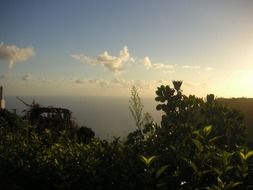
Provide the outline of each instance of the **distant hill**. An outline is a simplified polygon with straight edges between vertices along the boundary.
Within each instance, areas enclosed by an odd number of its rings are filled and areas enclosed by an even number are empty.
[[[253,98],[218,98],[218,102],[231,108],[238,110],[242,112],[244,116],[246,126],[248,127],[248,132],[249,132],[251,137],[253,137]]]

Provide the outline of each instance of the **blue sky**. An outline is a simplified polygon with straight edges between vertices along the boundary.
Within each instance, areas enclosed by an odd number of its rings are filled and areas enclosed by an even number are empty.
[[[157,86],[171,83],[171,80],[184,80],[183,87],[184,92],[203,96],[208,93],[214,93],[218,96],[243,96],[252,97],[253,73],[253,1],[226,1],[214,0],[210,1],[192,0],[158,1],[148,0],[130,0],[126,1],[112,0],[103,1],[99,0],[46,0],[42,1],[36,0],[1,0],[0,13],[0,84],[4,86],[6,95],[54,95],[129,96],[131,85],[136,85],[143,96],[153,96]]]

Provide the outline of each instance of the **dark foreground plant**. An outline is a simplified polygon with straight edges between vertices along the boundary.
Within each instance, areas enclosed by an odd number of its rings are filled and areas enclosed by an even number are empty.
[[[253,153],[248,145],[242,118],[240,113],[218,104],[213,95],[208,95],[205,100],[191,96],[183,95],[181,88],[182,83],[174,82],[175,87],[165,86],[158,87],[156,99],[159,103],[156,109],[164,111],[161,126],[151,121],[129,134],[125,141],[115,137],[111,142],[94,138],[88,140],[84,134],[95,135],[87,128],[83,128],[76,136],[68,135],[68,131],[61,131],[56,139],[52,130],[45,130],[38,134],[33,128],[25,123],[18,117],[6,111],[0,110],[0,189],[7,189],[93,189],[188,189],[253,189]]]

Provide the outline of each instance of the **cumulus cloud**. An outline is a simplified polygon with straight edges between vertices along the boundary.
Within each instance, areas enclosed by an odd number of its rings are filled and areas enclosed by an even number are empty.
[[[205,71],[212,71],[214,69],[211,67],[205,67]]]
[[[143,58],[143,62],[142,62],[144,66],[148,69],[149,69],[153,66],[152,65],[150,58],[146,56],[146,57]]]
[[[91,84],[93,84],[97,83],[97,79],[91,79],[87,81]]]
[[[137,59],[139,58],[134,59],[130,54],[128,49],[126,45],[121,51],[120,51],[118,56],[114,56],[110,54],[106,51],[94,57],[90,57],[83,54],[72,54],[71,57],[76,60],[77,60],[82,63],[86,64],[95,65],[100,65],[104,67],[115,74],[120,73],[125,70],[124,69],[124,64],[128,62],[131,62],[137,64],[141,64],[147,69],[160,69],[167,70],[171,72],[175,72],[174,69],[174,65],[169,65],[161,63],[152,63],[149,57],[147,56],[146,56],[142,59]]]
[[[136,88],[145,89],[149,89],[151,86],[149,81],[143,80],[135,80],[134,82],[134,86],[138,87]]]
[[[110,81],[110,85],[111,83],[115,88],[115,84],[123,88],[131,88],[132,86],[136,86],[138,88],[142,89],[146,88],[150,88],[150,87],[152,83],[152,81],[140,80],[129,80],[118,78],[114,78],[114,79]]]
[[[32,75],[31,74],[27,74],[23,76],[22,75],[22,80],[27,81],[32,80]]]
[[[51,83],[52,81],[53,80],[44,79],[44,78],[40,81],[45,84],[47,83]]]
[[[8,62],[9,64],[9,68],[11,68],[18,62],[25,61],[30,58],[30,57],[34,55],[34,49],[31,47],[20,48],[15,45],[6,45],[2,43],[0,45],[0,59]]]
[[[130,54],[128,49],[126,46],[120,51],[118,56],[115,56],[111,55],[106,51],[99,55],[93,58],[91,58],[83,54],[72,54],[72,58],[73,58],[83,63],[88,64],[97,65],[101,65],[108,69],[110,71],[114,73],[118,73],[123,70],[123,64],[129,61],[133,61],[133,58],[130,57]]]
[[[164,74],[172,74],[176,72],[175,70],[165,70],[161,72]]]
[[[202,67],[198,66],[195,66],[185,65],[181,67],[184,69],[200,69]]]
[[[73,82],[77,84],[82,84],[86,83],[86,80],[80,79],[75,79]]]
[[[167,65],[160,63],[154,63],[153,66],[155,69],[174,69],[174,66],[172,65]]]
[[[153,68],[154,69],[166,69],[166,70],[170,69],[174,69],[174,65],[169,65],[161,63],[152,63],[149,57],[147,56],[143,58],[144,59],[140,61],[145,67],[147,69]]]
[[[102,87],[106,88],[111,87],[110,82],[106,80],[100,80],[98,83],[100,87]]]
[[[109,84],[111,84],[109,80],[101,79],[81,79],[80,78],[72,80],[73,83],[80,84],[92,85],[96,85],[100,87],[108,87],[112,86]]]
[[[116,84],[124,88],[129,88],[134,85],[133,82],[134,81],[129,80],[131,81],[119,78],[115,78],[110,81],[114,84]]]
[[[166,85],[170,84],[170,81],[161,79],[159,80],[154,80],[154,82],[153,82],[155,85],[160,84],[158,85],[162,84]]]
[[[116,78],[110,79],[76,79],[72,80],[73,83],[80,84],[90,85],[103,88],[124,88],[129,89],[133,86],[135,86],[138,88],[143,89],[147,89],[151,87],[152,85],[156,85],[153,80],[148,81],[146,80],[129,80],[122,78],[114,77]]]
[[[3,74],[0,74],[0,79],[3,79],[7,77]]]
[[[96,62],[94,61],[95,60],[88,57],[83,54],[72,54],[71,57],[81,62],[82,63],[87,64],[85,63],[92,64],[96,64]]]

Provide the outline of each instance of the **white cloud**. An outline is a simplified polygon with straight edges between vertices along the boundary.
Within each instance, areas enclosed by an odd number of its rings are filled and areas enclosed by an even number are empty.
[[[101,65],[108,69],[110,71],[114,73],[118,73],[123,70],[123,64],[129,61],[134,61],[134,59],[130,57],[130,54],[128,49],[125,45],[124,49],[120,51],[118,56],[113,56],[111,55],[106,51],[103,53],[99,55],[94,58],[91,58],[83,54],[73,54],[72,57],[73,58],[83,63],[88,64],[97,65]]]
[[[161,79],[160,80],[156,80],[153,82],[156,86],[158,84],[162,84],[166,85],[170,84],[170,81]]]
[[[118,56],[114,56],[110,54],[106,51],[99,55],[92,58],[87,56],[83,54],[72,54],[71,56],[72,58],[77,60],[82,63],[86,64],[95,65],[100,65],[104,67],[115,74],[116,74],[120,73],[124,71],[124,64],[128,62],[131,62],[137,64],[141,64],[147,69],[160,69],[167,70],[172,73],[172,72],[176,72],[174,70],[174,65],[169,65],[161,63],[152,63],[149,57],[147,56],[146,56],[142,59],[137,59],[139,58],[133,59],[135,58],[131,57],[128,49],[126,46],[120,51]]]
[[[111,80],[99,79],[97,79],[96,82],[100,87],[109,88],[130,88],[132,85],[131,81],[130,81],[123,79],[119,78],[115,78]]]
[[[184,69],[200,69],[202,67],[198,66],[195,66],[185,65],[181,67]]]
[[[145,89],[149,89],[151,87],[150,82],[149,82],[145,80],[134,80],[134,86],[138,87],[136,88]]]
[[[91,84],[93,84],[97,83],[97,79],[91,79],[87,81]]]
[[[20,48],[15,45],[6,45],[2,43],[0,45],[0,59],[8,62],[9,64],[9,68],[11,68],[18,62],[25,61],[30,58],[30,57],[34,55],[34,49],[32,47]]]
[[[205,71],[211,71],[215,68],[210,67],[205,67]]]
[[[95,87],[108,88],[119,88],[129,89],[133,86],[135,86],[138,88],[143,89],[147,89],[151,87],[152,85],[156,85],[153,80],[148,80],[150,81],[144,80],[129,80],[121,78],[116,77],[112,79],[73,79],[72,82],[78,84],[80,84],[91,85]]]
[[[142,62],[144,66],[148,69],[152,67],[152,64],[150,58],[146,56],[146,57],[143,58],[143,62]]]
[[[98,83],[100,87],[102,87],[106,88],[111,87],[110,82],[106,80],[99,80]]]
[[[81,62],[82,63],[87,64],[85,63],[91,64],[95,64],[94,60],[82,54],[72,54],[71,57]]]
[[[151,85],[153,81],[139,80],[128,80],[119,78],[115,78],[110,81],[109,81],[112,86],[115,87],[117,87],[114,85],[118,85],[123,88],[129,88],[129,90],[132,86],[136,86],[138,88],[145,89],[150,88]]]
[[[27,74],[23,76],[22,79],[22,80],[27,81],[32,80],[32,75],[31,74]]]
[[[51,83],[52,81],[53,80],[43,79],[40,81],[45,84],[47,83]]]
[[[152,63],[149,57],[147,56],[143,58],[144,59],[140,61],[146,68],[147,69],[153,68],[154,69],[167,69],[165,70],[169,69],[167,70],[172,69],[174,69],[174,65],[169,65],[161,63]]]
[[[72,82],[78,84],[94,85],[96,85],[100,87],[111,87],[112,82],[108,80],[102,79],[82,79],[76,78],[78,79],[73,79]]]
[[[166,74],[170,73],[169,74],[175,73],[175,70],[166,70],[162,71],[162,73]]]
[[[7,77],[3,74],[0,74],[0,79],[3,79]]]
[[[134,82],[123,79],[117,78],[115,78],[111,80],[111,83],[116,84],[117,84],[122,87],[125,88],[131,88],[129,87],[133,86],[133,83]]]
[[[174,69],[174,66],[172,65],[167,65],[160,63],[154,63],[153,66],[155,69]]]
[[[75,79],[73,82],[77,84],[82,84],[86,83],[86,80],[80,79]]]

